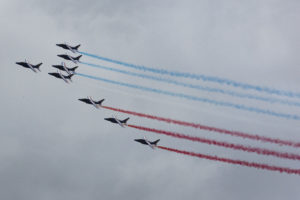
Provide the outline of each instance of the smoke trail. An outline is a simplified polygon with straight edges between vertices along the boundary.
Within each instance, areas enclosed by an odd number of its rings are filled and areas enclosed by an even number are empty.
[[[164,75],[168,75],[177,77],[181,77],[205,81],[214,82],[240,88],[247,90],[254,90],[265,93],[296,98],[300,98],[300,93],[296,93],[291,91],[281,90],[260,86],[243,83],[227,79],[224,79],[217,77],[208,76],[200,74],[193,74],[184,72],[168,71],[168,70],[152,68],[138,65],[131,64],[124,62],[92,54],[85,52],[78,52],[84,55],[98,59],[117,64],[127,67],[132,68],[139,70],[145,71],[149,71],[153,73],[156,73]]]
[[[300,103],[286,100],[276,99],[278,98],[263,97],[249,94],[245,94],[234,92],[235,91],[226,90],[198,85],[191,84],[174,80],[170,79],[153,76],[144,74],[136,73],[128,71],[104,66],[85,62],[80,62],[83,64],[93,67],[102,69],[116,72],[121,73],[128,75],[142,78],[147,79],[163,82],[170,84],[181,86],[194,89],[211,92],[218,93],[219,93],[232,96],[242,98],[254,99],[256,100],[263,101],[271,103],[278,103],[287,105],[292,106],[296,106],[300,107]]]
[[[300,143],[298,142],[289,141],[275,138],[273,138],[262,136],[250,134],[237,131],[233,131],[204,125],[188,122],[171,119],[141,113],[115,108],[106,106],[102,106],[102,108],[124,113],[137,116],[165,122],[185,126],[196,128],[209,131],[217,132],[233,136],[245,138],[255,140],[272,143],[282,145],[294,147],[300,148]]]
[[[264,155],[273,156],[286,159],[299,160],[300,160],[300,155],[291,153],[273,151],[271,150],[260,148],[241,145],[213,140],[208,139],[199,137],[191,136],[173,132],[151,128],[129,124],[126,126],[140,130],[146,131],[165,135],[182,139],[184,139],[196,142],[204,143],[206,144],[220,146],[226,148],[230,148],[235,150],[239,150]]]
[[[241,110],[245,110],[250,112],[254,112],[262,114],[269,115],[277,117],[289,119],[300,120],[300,116],[296,115],[289,114],[276,112],[269,110],[262,109],[254,107],[251,107],[239,104],[235,104],[228,102],[218,101],[205,98],[198,97],[181,93],[177,93],[163,90],[146,87],[138,85],[120,82],[102,78],[100,77],[93,76],[80,73],[76,73],[77,75],[88,78],[105,82],[113,84],[122,86],[136,89],[154,93],[163,94],[168,96],[182,98],[194,101],[202,102],[220,106],[229,107]]]
[[[225,158],[214,156],[197,153],[180,150],[166,147],[160,146],[156,146],[159,148],[168,151],[175,152],[181,154],[187,155],[200,158],[222,162],[233,164],[261,169],[269,170],[274,171],[278,171],[281,173],[295,174],[300,175],[300,169],[294,169],[276,166],[272,166],[270,165],[252,162],[249,162],[240,160],[236,160]]]

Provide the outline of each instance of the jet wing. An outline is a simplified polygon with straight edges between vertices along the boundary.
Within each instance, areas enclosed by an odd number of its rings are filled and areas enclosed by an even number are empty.
[[[58,72],[61,78],[62,79],[67,83],[69,83],[65,77],[59,72]]]
[[[125,128],[124,124],[114,116],[112,117],[115,118],[116,121],[121,127]]]
[[[35,72],[36,74],[37,72],[31,64],[25,60],[25,61],[31,70]]]
[[[154,150],[155,149],[154,146],[155,145],[153,145],[149,142],[145,136],[144,135],[144,139],[147,144],[150,148]]]
[[[71,74],[72,74],[68,69],[66,66],[65,62],[62,62],[63,69],[70,75]]]
[[[94,107],[98,109],[98,107],[92,99],[93,98],[89,97],[88,98]]]
[[[70,47],[72,46],[67,45],[67,47],[72,53],[76,53],[76,51],[72,48]]]
[[[34,71],[36,73],[38,72],[33,68],[31,64],[28,63],[28,65],[32,71]]]
[[[76,64],[80,61],[75,60],[71,55],[70,57],[67,53],[66,55],[68,56],[69,60]]]
[[[125,128],[124,124],[122,123],[117,119],[116,118],[117,123],[122,127]]]

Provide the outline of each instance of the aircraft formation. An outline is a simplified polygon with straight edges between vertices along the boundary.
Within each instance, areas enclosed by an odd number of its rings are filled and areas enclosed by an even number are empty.
[[[75,70],[79,67],[75,66],[71,68],[67,67],[66,63],[62,61],[60,65],[52,65],[52,67],[57,69],[57,72],[53,72],[47,73],[50,75],[56,78],[61,79],[67,83],[73,82],[71,78],[76,74]],[[91,96],[86,97],[88,98],[84,98],[78,99],[78,100],[87,104],[93,105],[96,109],[102,108],[102,104],[105,99],[102,99],[98,101],[94,101]],[[25,59],[25,62],[16,62],[16,64],[20,65],[26,68],[28,68],[37,73],[37,70],[41,72],[40,67],[43,63],[41,63],[34,65],[30,63]],[[115,116],[109,118],[105,118],[105,120],[115,124],[117,124],[124,128],[127,126],[127,122],[129,119],[129,117],[123,120],[119,119]],[[152,149],[156,149],[155,148],[160,140],[159,138],[158,140],[151,142],[144,135],[144,139],[135,139],[134,141],[138,142],[142,144],[147,145]],[[79,64],[80,60],[79,59],[83,56],[81,55],[76,56],[71,56],[67,54],[58,54],[57,56],[64,59],[65,60],[73,62],[75,64]],[[56,47],[57,46],[70,51],[75,54],[79,53],[78,49],[81,45],[80,44],[73,47],[65,43],[60,43],[62,44],[56,44]],[[68,74],[63,74],[62,71],[66,73]]]
[[[187,72],[178,72],[136,65],[84,52],[78,50],[81,45],[71,46],[65,43],[55,45],[71,52],[75,55],[63,54],[56,55],[66,61],[59,64],[51,65],[58,71],[47,73],[50,75],[67,83],[71,83],[74,75],[121,86],[169,96],[173,98],[181,98],[192,101],[197,101],[213,105],[227,107],[244,111],[272,116],[272,117],[283,118],[290,120],[300,120],[300,115],[284,113],[230,102],[220,101],[218,99],[200,98],[198,96],[158,89],[159,88],[146,87],[141,85],[121,82],[117,80],[111,80],[104,77],[94,76],[76,72],[79,67],[78,64],[99,68],[145,79],[149,79],[179,86],[187,87],[191,89],[202,90],[209,92],[222,94],[240,98],[244,98],[271,103],[276,103],[288,106],[295,106],[300,107],[300,103],[295,101],[288,100],[284,100],[272,97],[267,98],[251,94],[241,94],[237,92],[218,88],[205,87],[171,79],[138,73],[133,72],[80,61],[82,55],[127,67],[137,70],[150,72],[160,74],[161,76],[166,75],[214,82],[220,84],[225,84],[245,90],[253,89],[257,92],[266,93],[283,97],[287,96],[295,98],[300,98],[300,94],[293,92],[274,89],[270,89],[266,87],[251,85],[230,80],[194,74]],[[231,130],[174,119],[166,118],[162,117],[103,105],[105,99],[95,100],[90,96],[77,99],[84,103],[92,106],[96,109],[104,109],[119,112],[138,117],[146,118],[166,123],[176,124],[181,126],[190,127],[203,130],[227,135],[232,137],[236,137],[259,142],[265,142],[293,148],[300,148],[300,142],[254,134]],[[276,157],[281,159],[300,160],[300,154],[273,150],[265,148],[233,143],[197,136],[193,136],[181,133],[149,127],[141,126],[132,124],[128,124],[129,117],[122,119],[113,116],[103,119],[124,128],[126,127],[136,129],[142,131],[165,135],[175,138],[182,139],[235,150],[244,152]],[[152,150],[157,148],[168,151],[195,157],[238,165],[273,171],[276,171],[300,175],[300,169],[270,165],[263,163],[251,162],[243,160],[220,157],[213,155],[202,154],[158,145],[159,140],[151,141],[144,137],[141,139],[136,139],[133,141],[149,146]],[[36,64],[32,64],[26,60],[23,62],[16,62],[16,64],[31,70],[36,73],[40,70],[42,63]],[[74,64],[77,66],[67,66],[66,62],[69,62],[68,65]]]

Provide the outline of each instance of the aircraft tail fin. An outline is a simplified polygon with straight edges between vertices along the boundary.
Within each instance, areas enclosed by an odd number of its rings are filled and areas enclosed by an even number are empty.
[[[81,45],[80,44],[74,47],[73,48],[74,50],[78,50],[78,49]]]
[[[130,118],[129,117],[125,119],[121,122],[125,124],[127,123],[127,122]]]
[[[44,63],[40,63],[34,66],[34,68],[36,68],[40,71],[39,67]]]
[[[153,145],[157,145],[157,143],[161,140],[159,139],[153,142],[150,143]]]
[[[74,74],[71,74],[67,76],[64,78],[71,80],[71,79]]]
[[[80,61],[79,60],[82,56],[83,55],[79,55],[79,56],[74,58],[74,60]]]
[[[75,72],[75,70],[79,67],[77,66],[74,67],[70,69],[69,70],[73,72]]]
[[[99,101],[95,104],[99,104],[101,107],[101,105],[105,99],[103,99]]]

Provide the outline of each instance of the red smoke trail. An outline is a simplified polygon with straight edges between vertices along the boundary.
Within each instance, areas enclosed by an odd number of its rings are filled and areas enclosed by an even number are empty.
[[[126,126],[133,128],[145,131],[161,134],[167,135],[173,137],[189,140],[197,142],[205,143],[211,145],[221,146],[227,148],[249,152],[251,152],[264,155],[268,155],[286,159],[299,160],[300,160],[300,155],[290,153],[280,152],[270,150],[261,148],[246,146],[230,143],[213,140],[208,139],[204,138],[191,136],[173,132],[151,128],[129,124]]]
[[[197,153],[180,150],[166,147],[160,146],[156,146],[161,149],[178,153],[205,159],[228,163],[233,164],[244,166],[257,168],[258,169],[262,169],[274,171],[284,172],[290,174],[296,174],[300,175],[300,169],[294,169],[281,167],[277,166],[273,166],[265,164],[250,162],[240,160],[236,160],[225,158],[214,156]]]
[[[295,147],[299,148],[300,147],[300,143],[298,142],[289,141],[280,139],[273,138],[245,133],[241,132],[228,130],[219,128],[212,127],[194,123],[182,121],[171,119],[155,116],[136,112],[106,106],[102,106],[103,108],[111,110],[128,114],[137,116],[156,120],[179,125],[192,127],[209,131],[217,132],[233,136],[245,138],[255,140],[283,145]]]

